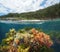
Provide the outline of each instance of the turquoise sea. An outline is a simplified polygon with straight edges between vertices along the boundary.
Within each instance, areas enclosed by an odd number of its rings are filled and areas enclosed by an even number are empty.
[[[13,21],[15,22],[11,21],[3,21],[1,22],[0,20],[0,43],[4,37],[5,39],[5,33],[6,33],[10,30],[8,29],[15,28],[17,30],[25,28],[36,28],[41,29],[45,32],[47,33],[48,32],[55,31],[56,32],[60,32],[60,20],[47,20],[49,21],[45,21],[33,22],[21,22],[15,21],[17,22]],[[60,44],[59,44],[54,41],[54,45],[52,47],[54,48],[55,52],[59,52],[60,50]],[[58,34],[57,33],[57,35],[58,35]],[[54,39],[54,38],[53,37],[53,39]]]

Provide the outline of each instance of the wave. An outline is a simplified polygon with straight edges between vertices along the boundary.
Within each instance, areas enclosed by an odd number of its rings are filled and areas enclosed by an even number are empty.
[[[11,24],[9,23],[14,24],[42,24],[48,20],[21,20],[17,21],[7,20],[0,20],[0,23],[4,23]]]

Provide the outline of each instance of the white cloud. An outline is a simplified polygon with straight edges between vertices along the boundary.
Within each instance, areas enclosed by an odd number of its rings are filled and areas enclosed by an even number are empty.
[[[55,4],[60,2],[60,0],[47,0],[45,5],[43,6],[46,7],[47,7]]]
[[[6,7],[2,4],[0,2],[0,14],[3,14],[1,15],[6,14],[7,14],[13,11],[7,7]]]
[[[43,2],[43,0],[0,0],[0,2],[3,6],[0,7],[0,12],[3,12],[3,13],[10,13],[10,12],[16,13],[17,12],[17,13],[21,13],[21,12],[29,12],[29,11],[35,11],[35,10],[42,9],[43,8],[59,2],[59,0],[46,0],[46,4],[44,6],[40,6],[40,4]],[[7,8],[11,9],[11,10],[7,11],[8,10]],[[4,6],[4,7],[3,6]]]
[[[8,9],[4,8],[0,3],[0,13],[6,13],[8,12],[6,10]],[[3,11],[4,11],[5,12],[3,12]]]
[[[43,7],[38,6],[40,5],[40,3],[44,0],[0,0],[0,3],[4,5],[4,6],[9,8],[13,10],[15,11],[13,12],[17,12],[20,13],[26,11],[31,11],[36,10]]]

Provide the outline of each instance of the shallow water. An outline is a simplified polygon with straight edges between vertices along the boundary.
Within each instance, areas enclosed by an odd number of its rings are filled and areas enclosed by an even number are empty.
[[[1,41],[5,36],[5,32],[6,33],[10,30],[8,29],[15,28],[17,30],[25,28],[37,28],[41,29],[45,32],[56,31],[56,32],[60,32],[60,21],[44,21],[32,22],[27,22],[15,21],[17,22],[13,21],[15,22],[11,21],[3,21],[1,22],[0,20],[0,43]],[[60,50],[60,44],[54,43],[53,47],[55,51],[55,52],[59,52]],[[54,42],[55,42],[55,41],[54,40]]]

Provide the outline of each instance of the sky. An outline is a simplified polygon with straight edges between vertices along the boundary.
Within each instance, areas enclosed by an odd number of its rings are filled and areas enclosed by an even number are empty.
[[[49,6],[53,5],[60,2],[60,0],[0,0],[0,16],[3,15],[10,13],[18,13],[29,12],[34,11],[45,8]]]

